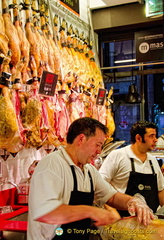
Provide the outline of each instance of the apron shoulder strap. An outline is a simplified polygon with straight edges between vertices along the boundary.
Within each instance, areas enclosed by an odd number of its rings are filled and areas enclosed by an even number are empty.
[[[93,183],[90,171],[88,171],[89,176],[90,178],[91,188],[91,192],[95,191],[94,190],[93,187]]]
[[[70,166],[72,171],[74,182],[74,191],[77,191],[77,180],[74,167],[72,164],[71,166]]]
[[[74,191],[77,191],[77,180],[75,170],[73,165],[70,166],[72,171],[74,182]],[[90,180],[91,188],[91,192],[93,192],[93,183],[92,178],[89,170],[88,173]]]
[[[130,158],[131,162],[132,171],[135,172],[134,161],[134,159],[132,158]]]
[[[135,171],[134,162],[134,159],[132,158],[130,158],[131,162],[132,171],[136,172]],[[150,165],[152,170],[152,173],[155,174],[155,171],[151,160],[149,160]]]
[[[155,174],[155,171],[151,160],[149,160],[149,161],[153,174]]]

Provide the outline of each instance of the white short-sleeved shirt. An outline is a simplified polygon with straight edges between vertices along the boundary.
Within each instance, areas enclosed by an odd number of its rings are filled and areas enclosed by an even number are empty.
[[[157,177],[158,191],[160,191],[164,189],[164,178],[158,163],[155,157],[149,153],[147,153],[147,158],[145,162],[143,163],[140,159],[136,157],[131,149],[131,145],[118,149],[114,150],[107,156],[102,165],[99,171],[101,175],[106,181],[110,183],[120,192],[125,193],[129,179],[130,171],[132,171],[131,162],[130,158],[134,158],[134,163],[135,171],[138,172],[147,174],[151,174],[152,170],[150,166],[149,160],[151,160],[156,174],[157,174]]]
[[[89,170],[91,174],[94,188],[94,200],[97,205],[101,206],[107,202],[117,191],[102,178],[96,168],[90,164],[86,164],[84,167],[84,174],[80,168],[75,165],[63,147],[61,147],[60,150],[54,152],[44,157],[38,164],[35,170],[30,184],[29,205],[28,223],[27,240],[49,240],[53,238],[55,234],[55,229],[60,226],[56,225],[46,224],[34,220],[44,215],[58,207],[62,204],[68,204],[70,199],[71,192],[74,187],[73,177],[70,165],[74,165],[77,179],[78,190],[81,191],[90,192],[91,190],[90,177],[89,179],[88,170]]]

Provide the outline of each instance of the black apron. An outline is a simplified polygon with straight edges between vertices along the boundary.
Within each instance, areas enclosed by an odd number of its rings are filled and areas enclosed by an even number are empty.
[[[145,199],[147,203],[147,204],[153,211],[155,213],[159,205],[158,193],[157,180],[157,176],[154,170],[154,168],[150,159],[149,162],[152,170],[152,174],[147,174],[136,172],[135,173],[134,160],[135,159],[131,158],[132,171],[130,172],[130,176],[128,182],[127,188],[125,193],[132,196],[137,193],[140,193]],[[126,216],[130,216],[129,215],[128,211],[119,211],[119,212],[122,217]]]
[[[73,222],[66,224],[61,225],[61,227],[63,230],[63,234],[59,236],[57,235],[52,239],[54,240],[58,240],[56,239],[63,240],[89,240],[89,230],[87,233],[87,229],[90,230],[91,226],[91,219],[87,218],[89,219],[84,219],[79,221]],[[72,192],[71,193],[70,202],[69,200],[69,205],[88,205],[92,206],[94,198],[94,194],[92,178],[90,172],[88,172],[90,179],[91,188],[91,192],[82,192],[77,190],[77,180],[75,172],[74,167],[75,166],[71,165],[72,175],[73,173],[74,184],[74,188]]]

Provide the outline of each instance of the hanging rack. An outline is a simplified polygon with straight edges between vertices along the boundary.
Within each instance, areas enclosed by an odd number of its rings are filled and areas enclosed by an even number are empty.
[[[66,17],[71,17],[72,20],[75,20],[75,25],[77,25],[77,23],[83,25],[81,26],[85,27],[85,29],[89,31],[90,27],[90,24],[89,24],[81,19],[80,17],[76,16],[76,14],[75,14],[59,3],[53,0],[53,1],[51,0],[46,2],[50,4],[48,5],[51,5],[52,12],[60,12],[60,16],[63,16],[64,19],[66,14],[68,16]]]

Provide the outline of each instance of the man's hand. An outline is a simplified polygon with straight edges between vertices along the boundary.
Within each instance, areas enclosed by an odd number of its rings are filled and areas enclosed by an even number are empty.
[[[137,218],[139,222],[143,222],[143,223],[146,227],[149,223],[150,225],[151,220],[154,219],[154,215],[153,212],[148,206],[144,198],[141,194],[137,193],[137,195],[136,193],[132,199],[128,201],[127,206],[128,206],[128,210],[131,216],[133,216],[137,215]]]
[[[94,212],[94,216],[93,217],[91,216],[92,219],[94,223],[94,225],[98,226],[102,226],[114,223],[115,222],[121,218],[117,210],[116,209],[109,206],[105,204],[104,207],[104,209],[96,207],[95,208],[93,214]]]

